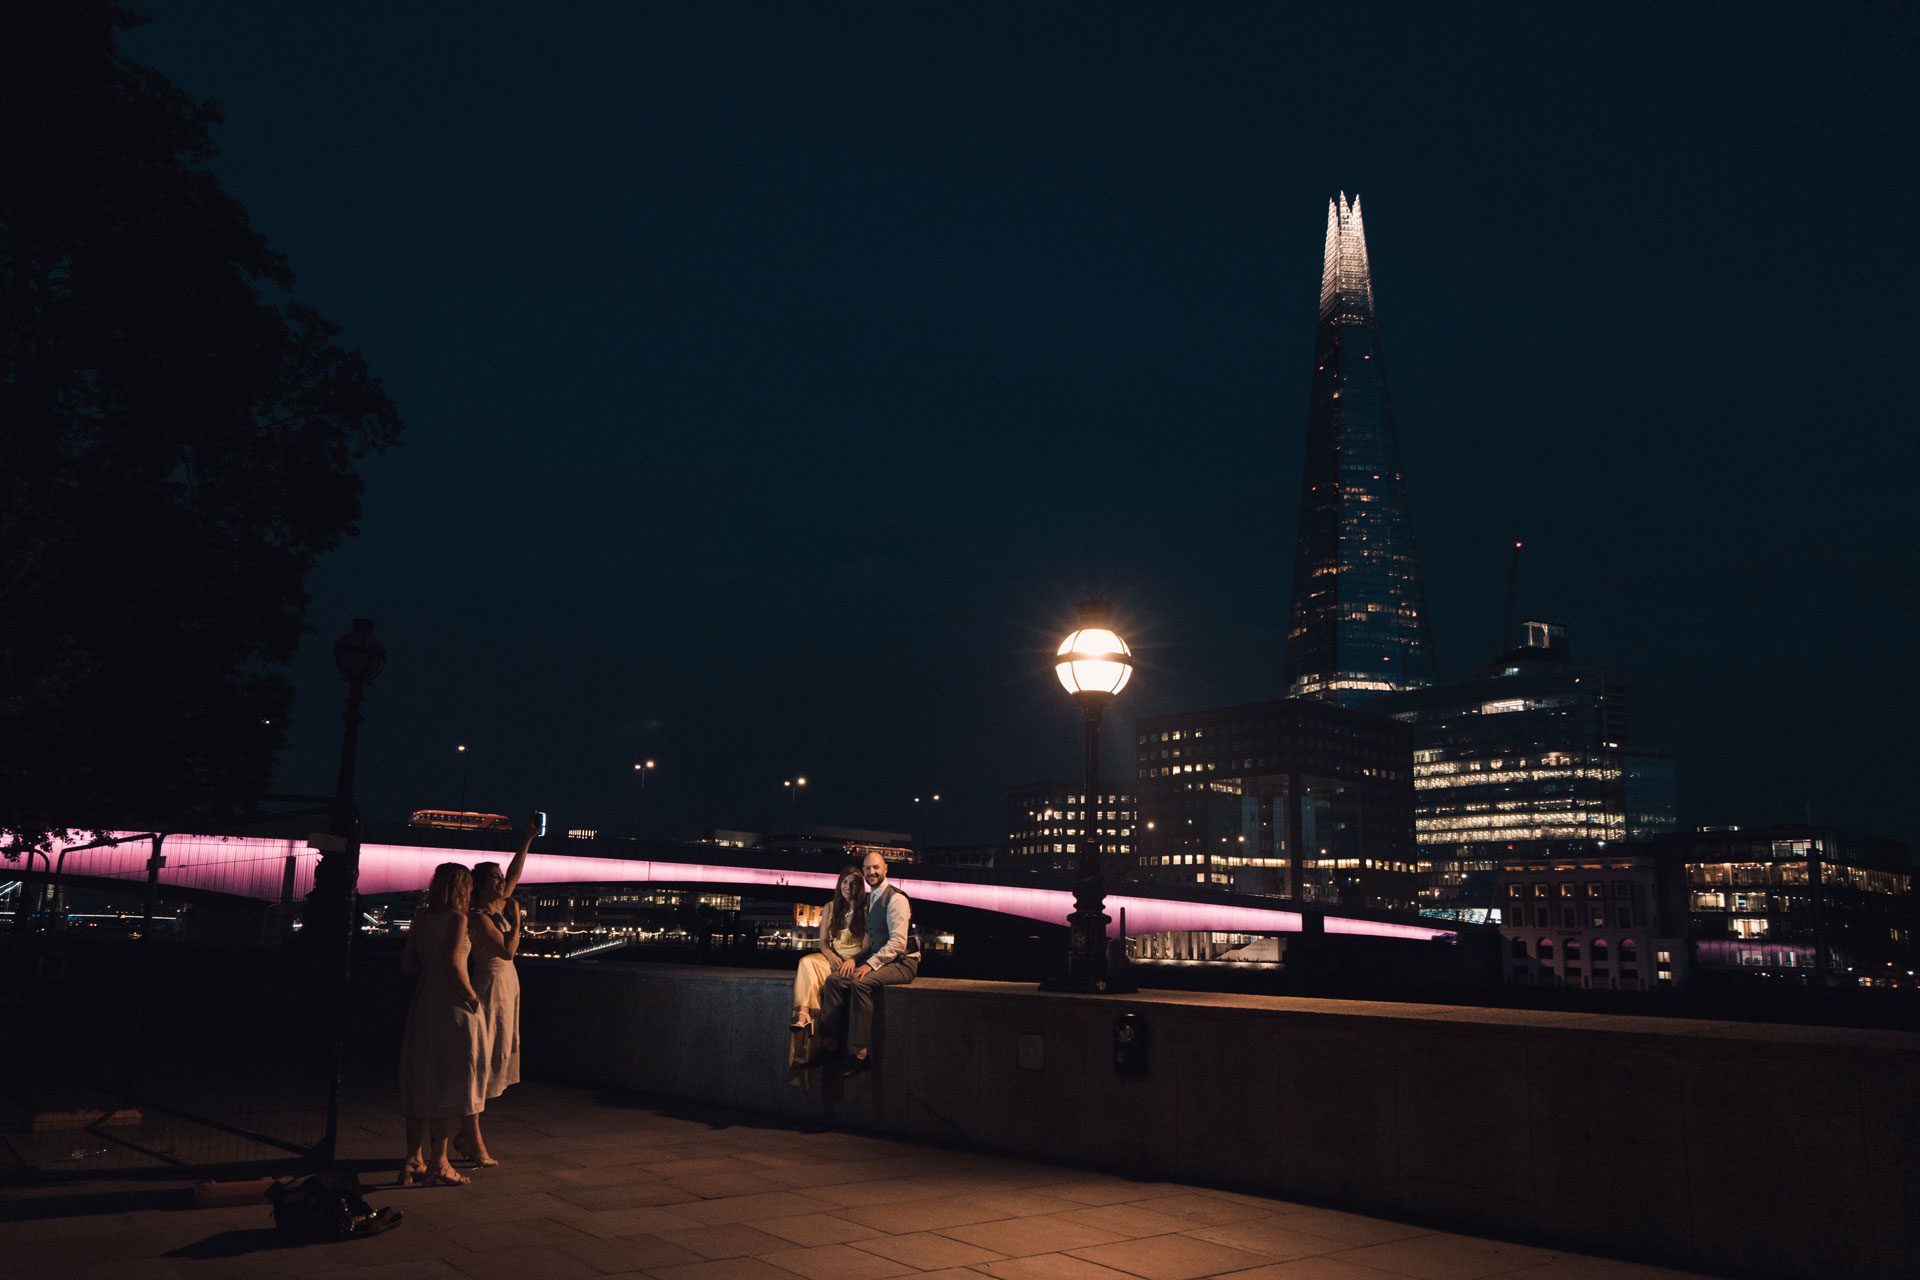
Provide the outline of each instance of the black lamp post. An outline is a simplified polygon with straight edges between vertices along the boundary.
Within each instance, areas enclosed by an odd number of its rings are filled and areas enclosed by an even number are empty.
[[[1064,639],[1057,650],[1055,669],[1059,680],[1081,709],[1083,715],[1085,776],[1074,910],[1068,920],[1070,930],[1067,974],[1041,984],[1044,990],[1102,993],[1128,992],[1134,988],[1111,978],[1108,973],[1104,875],[1100,859],[1099,818],[1099,728],[1106,707],[1129,680],[1133,669],[1130,648],[1109,626],[1111,610],[1106,602],[1084,602],[1080,608],[1080,627]]]
[[[330,1084],[325,1131],[311,1155],[323,1162],[331,1162],[336,1154],[344,1026],[350,978],[352,946],[358,919],[356,887],[360,844],[360,820],[354,797],[358,734],[365,688],[384,669],[386,646],[373,633],[372,620],[355,619],[351,630],[334,644],[336,666],[348,686],[340,763],[333,808],[334,840],[315,868],[315,881],[304,926],[316,948],[338,948],[339,963],[331,1051]]]

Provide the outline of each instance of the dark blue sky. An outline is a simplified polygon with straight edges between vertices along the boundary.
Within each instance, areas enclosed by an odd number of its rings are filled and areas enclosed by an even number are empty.
[[[1520,612],[1565,623],[1578,654],[1627,674],[1639,740],[1677,754],[1684,818],[1702,823],[1814,818],[1914,837],[1915,413],[1916,12],[1910,5],[1514,7],[1193,5],[269,5],[180,1],[123,47],[228,112],[217,171],[395,395],[410,426],[403,448],[370,466],[364,532],[320,571],[283,786],[324,789],[337,748],[340,687],[325,650],[354,615],[375,617],[392,659],[370,696],[361,794],[379,817],[458,799],[457,741],[473,744],[473,805],[626,830],[636,757],[660,759],[648,800],[662,827],[751,824],[781,812],[781,778],[808,773],[810,818],[889,827],[930,787],[949,797],[935,840],[996,838],[1008,783],[1074,771],[1077,722],[1046,661],[1084,593],[1109,595],[1142,663],[1109,738],[1109,768],[1130,771],[1131,716],[1279,694],[1325,200],[1342,188],[1364,197],[1381,323],[1443,674],[1464,675],[1491,656],[1511,539],[1528,541]]]

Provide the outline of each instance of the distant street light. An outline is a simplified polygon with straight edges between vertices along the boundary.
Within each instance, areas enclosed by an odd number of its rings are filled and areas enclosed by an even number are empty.
[[[633,767],[639,782],[639,796],[636,814],[636,840],[642,837],[645,817],[646,784],[650,773],[656,768],[656,761],[650,758],[635,763]]]
[[[468,805],[470,770],[471,754],[467,745],[463,743],[457,745],[456,750],[459,755],[461,763],[461,778],[459,808],[463,814],[468,810]]]
[[[783,780],[782,784],[789,799],[790,809],[790,825],[795,822],[797,813],[797,801],[801,792],[808,784],[808,778],[802,774],[795,777]]]
[[[1130,986],[1115,983],[1108,974],[1104,875],[1099,852],[1099,728],[1104,709],[1129,682],[1133,667],[1129,646],[1110,627],[1111,608],[1106,602],[1084,602],[1080,608],[1080,626],[1057,647],[1055,675],[1082,710],[1084,722],[1085,785],[1074,910],[1068,921],[1070,928],[1067,974],[1042,984],[1043,989],[1098,993],[1131,990]]]
[[[916,826],[930,826],[932,807],[939,804],[943,798],[940,792],[916,794],[912,799],[915,816]]]

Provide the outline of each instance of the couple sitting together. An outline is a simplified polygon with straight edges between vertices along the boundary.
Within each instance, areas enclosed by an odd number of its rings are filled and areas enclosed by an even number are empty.
[[[860,868],[848,867],[841,874],[834,899],[823,912],[815,950],[801,959],[795,981],[791,1028],[797,1042],[817,1038],[813,1051],[802,1055],[796,1042],[792,1065],[812,1068],[826,1061],[838,1046],[832,1028],[844,1002],[851,1005],[846,1042],[850,1056],[839,1074],[850,1077],[872,1067],[871,1032],[875,994],[880,986],[912,983],[917,973],[921,953],[911,928],[911,908],[906,894],[888,881],[886,860],[877,852],[869,852]]]

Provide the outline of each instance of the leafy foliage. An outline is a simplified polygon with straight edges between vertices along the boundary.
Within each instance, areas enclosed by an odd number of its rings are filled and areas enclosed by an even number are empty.
[[[359,354],[338,345],[339,329],[292,297],[293,275],[207,168],[218,111],[118,55],[115,34],[141,19],[100,0],[20,0],[0,16],[0,289],[0,836],[32,842],[54,827],[120,823],[163,826],[239,812],[267,788],[291,697],[284,671],[305,628],[305,579],[320,555],[356,530],[363,493],[356,462],[398,440],[400,414]]]

